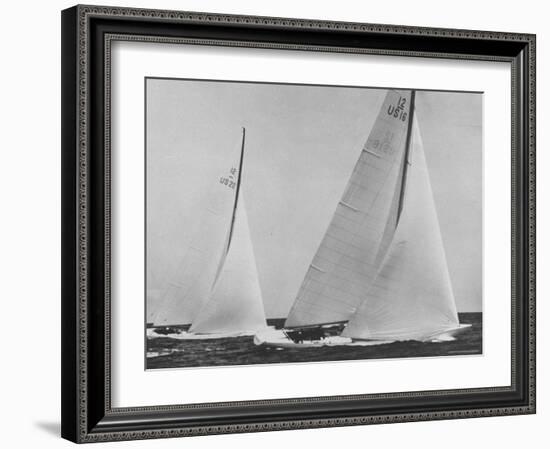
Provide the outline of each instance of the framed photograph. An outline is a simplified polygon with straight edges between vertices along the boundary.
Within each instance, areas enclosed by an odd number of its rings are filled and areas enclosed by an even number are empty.
[[[535,413],[535,35],[91,6],[76,6],[62,12],[62,435],[75,443]]]

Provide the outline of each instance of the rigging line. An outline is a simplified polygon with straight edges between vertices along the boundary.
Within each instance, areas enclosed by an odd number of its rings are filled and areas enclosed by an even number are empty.
[[[404,158],[403,171],[400,193],[398,207],[398,212],[397,214],[396,227],[399,221],[403,207],[405,191],[405,187],[409,164],[410,166],[409,159],[413,119],[414,114],[415,110],[415,95],[416,91],[411,89],[411,94],[409,112],[409,117]]]
[[[231,224],[229,232],[226,254],[228,253],[232,238],[236,216],[236,214],[238,203],[239,193],[241,184],[242,174],[242,170],[244,157],[245,135],[246,131],[244,127],[242,129],[242,138],[241,151],[236,189],[233,211]]]

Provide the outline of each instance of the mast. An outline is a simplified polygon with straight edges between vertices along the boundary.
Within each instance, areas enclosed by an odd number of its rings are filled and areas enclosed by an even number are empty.
[[[241,184],[243,162],[244,158],[245,136],[246,132],[245,127],[242,127],[242,135],[241,152],[238,173],[234,203],[233,211],[232,215],[232,219],[229,232],[228,241],[226,252],[227,253],[231,244],[232,235],[233,235],[235,221],[239,195]]]
[[[412,128],[413,122],[413,118],[415,111],[415,95],[416,91],[412,89],[410,100],[408,122],[405,150],[403,166],[403,170],[400,194],[399,199],[396,226],[399,221],[403,207],[404,196],[405,194],[405,188],[407,177],[409,164],[409,159],[411,143]]]

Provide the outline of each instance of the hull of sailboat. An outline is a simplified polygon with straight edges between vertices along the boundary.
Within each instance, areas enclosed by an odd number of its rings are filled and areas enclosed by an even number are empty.
[[[147,329],[147,338],[168,338],[178,340],[209,340],[230,338],[245,337],[250,337],[255,335],[257,333],[254,330],[246,331],[224,332],[207,334],[201,334],[183,331],[184,332],[164,333],[156,333],[154,329]]]
[[[363,339],[359,338],[353,338],[352,341],[386,341],[389,339],[394,342],[405,342],[409,341],[426,342],[430,342],[435,343],[453,341],[457,338],[455,337],[471,328],[472,324],[459,324],[459,325],[450,327],[445,329],[424,335],[420,335],[416,337],[409,337],[405,338],[398,336],[387,336],[384,339],[368,338]]]
[[[334,346],[372,346],[392,343],[402,341],[412,341],[438,343],[454,341],[458,335],[467,331],[473,326],[470,324],[459,324],[458,326],[452,327],[439,332],[424,336],[417,339],[408,339],[404,340],[399,338],[371,339],[362,339],[345,337],[338,335],[332,335],[316,340],[306,340],[298,342],[288,337],[287,332],[283,329],[269,329],[263,332],[257,332],[254,336],[254,344],[259,346],[261,345],[285,348],[308,348]]]
[[[459,326],[455,327],[444,332],[431,337],[431,340],[427,341],[438,342],[452,341],[456,340],[457,336],[469,330],[473,326],[470,324],[459,324]]]
[[[288,337],[284,329],[269,329],[267,331],[256,333],[254,337],[254,344],[258,346],[264,345],[270,347],[301,349],[341,346],[371,346],[392,343],[392,341],[355,342],[350,338],[337,335],[333,335],[317,340],[306,340],[299,342],[297,342]]]
[[[254,344],[259,346],[263,345],[268,346],[284,348],[306,348],[345,345],[351,343],[351,339],[338,336],[331,336],[317,340],[305,340],[301,342],[296,342],[289,338],[284,330],[280,329],[269,329],[265,331],[256,333],[254,337]]]

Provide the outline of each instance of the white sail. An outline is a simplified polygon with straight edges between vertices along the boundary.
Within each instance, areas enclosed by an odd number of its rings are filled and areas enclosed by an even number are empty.
[[[237,174],[239,163],[238,158],[229,172],[216,180],[205,201],[202,216],[197,221],[198,226],[188,247],[183,249],[183,257],[168,284],[161,300],[161,304],[153,320],[154,326],[164,326],[188,324],[192,323],[200,309],[209,298],[221,261],[225,254],[228,227],[229,227],[235,200]]]
[[[406,145],[411,97],[411,91],[393,91],[388,92],[371,132],[362,150],[344,193],[308,271],[285,323],[285,328],[347,321],[362,301],[377,271],[377,259],[383,255],[390,241],[387,237],[386,224],[396,213],[396,185],[400,182],[404,151]]]
[[[456,328],[459,323],[449,275],[423,147],[415,114],[414,114],[407,176],[405,180],[405,192],[402,211],[389,248],[376,277],[362,304],[351,318],[342,335],[357,339],[392,340],[424,340],[448,330]]]
[[[256,264],[251,240],[247,214],[243,195],[240,191],[238,199],[231,238],[228,244],[227,254],[222,261],[221,269],[210,298],[204,305],[194,320],[189,331],[196,334],[218,334],[255,332],[266,327],[266,320]]]

